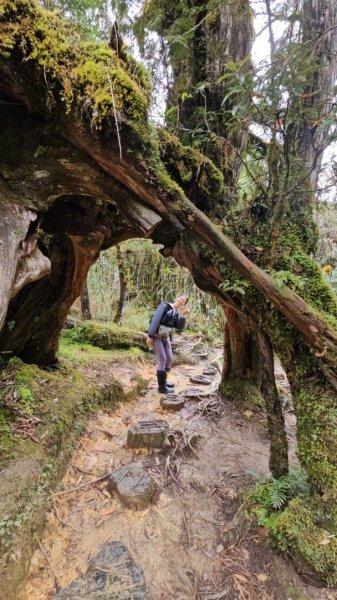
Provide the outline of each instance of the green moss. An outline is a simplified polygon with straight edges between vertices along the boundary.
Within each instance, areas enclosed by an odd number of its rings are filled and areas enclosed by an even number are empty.
[[[214,209],[217,204],[223,205],[224,189],[224,180],[221,171],[204,155],[198,150],[190,146],[183,146],[179,139],[165,130],[159,130],[160,155],[169,173],[173,178],[185,192],[188,196],[190,200],[198,206],[208,210]]]
[[[227,379],[220,384],[220,390],[221,394],[235,402],[236,405],[242,408],[255,408],[260,409],[264,407],[265,403],[263,398],[257,387],[250,383],[242,379],[236,378],[231,379]]]
[[[335,586],[337,582],[337,539],[335,534],[336,514],[330,516],[331,525],[328,530],[319,525],[321,510],[320,506],[301,498],[293,499],[287,508],[276,516],[270,530],[270,535],[278,549],[289,554],[295,558],[297,566],[304,572],[311,570],[314,577],[318,575],[328,586]],[[333,533],[329,530],[333,526]]]
[[[144,131],[143,139],[138,138],[133,142],[143,149],[151,149],[147,124],[147,114],[150,98],[149,79],[141,65],[136,68],[134,60],[127,56],[124,60],[116,55],[114,51],[105,45],[81,40],[75,26],[61,19],[57,13],[45,10],[33,0],[4,0],[0,10],[0,53],[9,59],[14,54],[21,53],[27,75],[31,80],[37,96],[31,100],[43,109],[56,110],[60,102],[67,112],[77,112],[83,118],[90,119],[91,127],[101,128],[106,127],[108,131],[115,126],[115,117],[132,128],[133,123],[142,122]]]

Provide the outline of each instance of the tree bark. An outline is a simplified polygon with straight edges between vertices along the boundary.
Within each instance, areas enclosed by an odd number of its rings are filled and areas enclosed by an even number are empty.
[[[303,106],[305,115],[305,109],[313,109],[317,112],[315,117],[305,116],[305,121],[298,131],[299,138],[298,151],[303,160],[307,170],[311,177],[312,187],[316,188],[322,163],[323,153],[329,142],[329,135],[332,125],[327,120],[335,103],[333,91],[337,77],[337,4],[335,0],[304,0],[303,5],[303,11],[301,16],[302,34],[302,42],[308,56],[312,58],[312,64],[317,66],[316,72],[312,75],[304,92]]]
[[[224,360],[223,365],[222,380],[229,378],[236,378],[251,380],[258,385],[258,373],[256,357],[252,355],[257,352],[251,330],[248,327],[247,319],[244,319],[240,314],[233,310],[225,308],[226,321],[224,333]]]

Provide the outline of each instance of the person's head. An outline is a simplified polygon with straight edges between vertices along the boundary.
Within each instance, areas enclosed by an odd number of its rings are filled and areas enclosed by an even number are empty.
[[[187,296],[183,295],[182,296],[178,296],[175,300],[173,304],[173,305],[175,308],[179,308],[186,305],[186,304],[188,300]]]

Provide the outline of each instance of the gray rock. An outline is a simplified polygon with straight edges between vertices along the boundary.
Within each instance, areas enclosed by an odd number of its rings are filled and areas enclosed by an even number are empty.
[[[141,421],[134,426],[128,431],[127,444],[129,448],[163,448],[165,440],[169,431],[169,424],[164,420],[157,420]]]
[[[144,577],[142,569],[137,565],[131,557],[126,547],[120,542],[110,542],[100,551],[92,561],[86,573],[75,580],[65,588],[53,596],[53,600],[132,600],[146,600],[147,596]]]
[[[145,508],[153,502],[157,489],[155,482],[153,481],[141,463],[133,463],[129,465],[113,471],[108,481],[107,489],[111,495],[117,494],[121,502],[129,508],[136,510]]]
[[[181,397],[177,395],[172,394],[168,394],[165,396],[161,397],[160,402],[161,407],[165,410],[168,410],[177,411],[184,407],[185,402],[184,398]]]

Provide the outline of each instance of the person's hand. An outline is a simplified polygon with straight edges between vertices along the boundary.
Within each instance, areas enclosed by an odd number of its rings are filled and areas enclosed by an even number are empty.
[[[183,317],[187,317],[189,315],[190,311],[190,307],[185,305],[181,309],[181,313]]]
[[[146,339],[146,343],[149,348],[152,348],[153,346],[153,338],[152,338],[149,336],[147,336]]]

